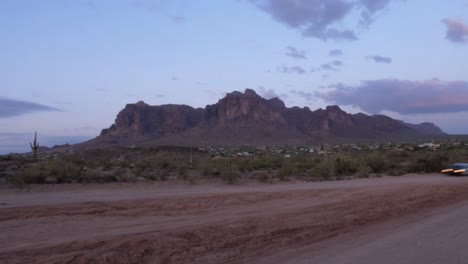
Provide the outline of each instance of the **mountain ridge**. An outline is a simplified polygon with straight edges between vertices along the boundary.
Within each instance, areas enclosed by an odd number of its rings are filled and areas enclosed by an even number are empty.
[[[95,143],[126,145],[131,144],[206,145],[279,145],[311,143],[327,139],[374,139],[416,137],[421,135],[430,136],[446,135],[441,129],[432,123],[411,124],[382,115],[350,114],[342,110],[339,106],[335,105],[313,111],[306,107],[286,107],[283,101],[278,98],[266,99],[260,96],[252,89],[246,89],[244,93],[237,91],[231,92],[214,104],[208,105],[204,108],[194,108],[190,106],[170,104],[156,106],[152,106],[140,101],[134,104],[128,104],[118,114],[114,123],[109,128],[103,129],[98,137],[91,141]]]

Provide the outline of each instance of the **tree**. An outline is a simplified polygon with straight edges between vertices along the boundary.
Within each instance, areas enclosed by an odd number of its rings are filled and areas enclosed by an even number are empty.
[[[33,144],[31,141],[30,143],[30,147],[33,152],[34,161],[35,160],[37,160],[37,151],[39,147],[39,143],[37,141],[37,132],[36,130],[34,139]]]

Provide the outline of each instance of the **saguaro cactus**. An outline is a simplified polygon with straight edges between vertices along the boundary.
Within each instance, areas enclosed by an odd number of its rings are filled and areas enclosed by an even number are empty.
[[[36,130],[34,139],[33,144],[31,141],[30,144],[31,149],[33,152],[33,156],[35,161],[37,158],[37,151],[39,147],[39,143],[37,141],[37,132]]]

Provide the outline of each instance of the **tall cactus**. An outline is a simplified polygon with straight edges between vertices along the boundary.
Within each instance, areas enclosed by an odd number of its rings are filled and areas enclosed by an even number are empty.
[[[39,143],[37,141],[37,132],[36,130],[35,135],[33,143],[31,141],[30,143],[30,147],[33,152],[34,160],[37,160],[37,151],[39,147]]]

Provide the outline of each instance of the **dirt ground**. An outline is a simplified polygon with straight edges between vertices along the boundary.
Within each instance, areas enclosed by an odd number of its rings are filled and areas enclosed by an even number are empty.
[[[290,252],[308,246],[329,243],[338,236],[347,235],[390,221],[395,221],[409,216],[422,215],[435,208],[440,208],[468,200],[468,177],[447,177],[435,174],[431,175],[412,175],[316,183],[294,182],[276,184],[242,183],[238,185],[227,185],[220,183],[207,183],[196,185],[177,183],[149,183],[127,184],[33,186],[30,191],[0,188],[0,263],[257,263],[261,260],[269,260],[262,263],[284,263],[289,255],[278,256],[278,252]],[[309,250],[322,250],[319,245]]]

